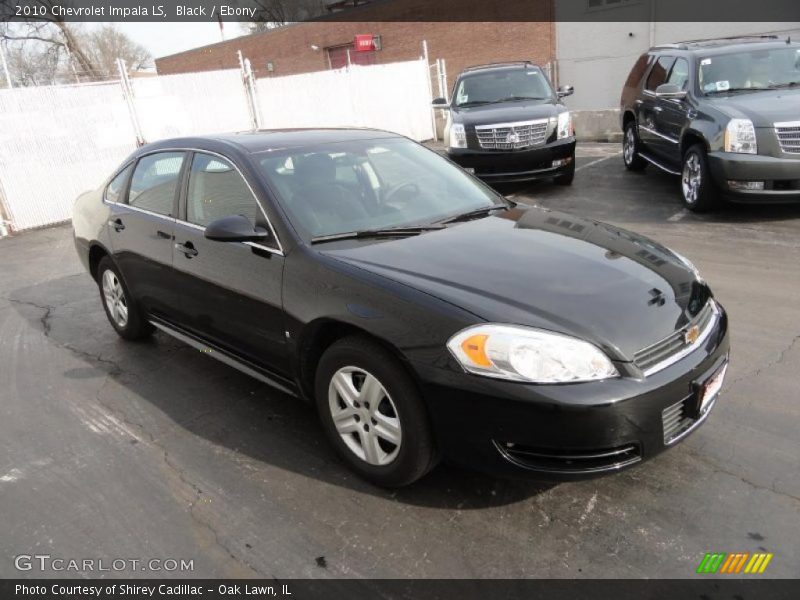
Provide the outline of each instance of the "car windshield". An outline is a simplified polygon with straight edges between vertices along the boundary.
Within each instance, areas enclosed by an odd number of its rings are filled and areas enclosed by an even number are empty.
[[[706,94],[712,94],[759,89],[775,88],[800,84],[800,47],[790,46],[785,48],[747,51],[701,58],[698,73],[700,89]]]
[[[405,138],[390,138],[349,141],[260,153],[255,157],[295,228],[305,240],[353,232],[431,225],[483,207],[507,206],[505,199],[439,155]]]
[[[456,106],[466,106],[517,100],[534,99],[550,99],[553,95],[552,89],[545,75],[539,68],[528,67],[516,69],[505,69],[469,74],[462,77],[457,86],[455,97]]]

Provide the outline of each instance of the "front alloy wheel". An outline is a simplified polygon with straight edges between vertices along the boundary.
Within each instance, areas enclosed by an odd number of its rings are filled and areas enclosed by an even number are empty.
[[[390,464],[396,457],[400,449],[402,441],[402,430],[396,407],[382,384],[375,376],[360,368],[349,366],[338,370],[331,380],[328,392],[329,407],[337,430],[345,444],[358,458],[372,465],[381,466]]]
[[[375,484],[390,487],[397,487],[410,484],[426,474],[436,464],[438,457],[426,409],[417,385],[407,369],[387,347],[366,336],[356,335],[338,340],[325,350],[316,369],[315,388],[316,404],[326,435],[341,457],[356,473]]]
[[[697,212],[703,212],[711,209],[717,204],[717,191],[710,176],[707,164],[705,149],[699,144],[689,148],[684,155],[681,176],[681,187],[684,205],[690,210]]]

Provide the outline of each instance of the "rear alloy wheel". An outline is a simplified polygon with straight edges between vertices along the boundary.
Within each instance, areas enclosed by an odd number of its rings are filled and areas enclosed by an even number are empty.
[[[691,211],[704,212],[712,209],[718,204],[718,193],[711,178],[709,173],[705,150],[702,145],[698,144],[689,148],[684,155],[683,160],[681,178],[681,187],[684,205]]]
[[[633,171],[643,171],[649,163],[639,155],[640,145],[635,121],[629,121],[625,126],[623,141],[623,157],[624,163],[627,169]]]
[[[142,318],[139,308],[128,291],[115,264],[109,257],[103,257],[98,266],[98,285],[100,289],[102,303],[109,321],[119,335],[125,339],[134,340],[149,336],[154,330],[153,326]]]
[[[395,357],[385,348],[366,337],[352,336],[338,341],[325,351],[318,366],[315,381],[316,404],[327,436],[345,462],[362,477],[378,485],[390,487],[398,487],[410,484],[424,475],[435,465],[437,458],[427,414],[415,383]]]

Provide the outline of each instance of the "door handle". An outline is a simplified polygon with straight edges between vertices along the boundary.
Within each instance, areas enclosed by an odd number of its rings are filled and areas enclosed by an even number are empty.
[[[175,243],[175,249],[184,254],[186,258],[190,259],[198,255],[198,251],[189,240],[185,244]]]
[[[113,219],[108,221],[108,224],[112,227],[113,227],[116,232],[119,232],[125,229],[125,225],[124,224],[120,218],[116,218],[118,219]]]

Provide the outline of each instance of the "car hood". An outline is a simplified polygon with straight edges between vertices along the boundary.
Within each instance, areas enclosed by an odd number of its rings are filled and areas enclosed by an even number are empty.
[[[507,123],[540,119],[553,117],[565,109],[549,100],[542,101],[529,101],[507,102],[499,104],[492,104],[461,108],[452,108],[453,121],[467,126],[486,125],[498,123]]]
[[[797,106],[800,102],[800,89],[782,89],[765,91],[736,93],[726,97],[715,98],[713,101],[715,106],[730,118],[746,118],[752,120],[755,127],[772,127],[774,123],[800,120],[800,111]]]
[[[706,302],[710,294],[706,285],[697,281],[693,271],[666,248],[649,239],[606,224],[540,208],[517,209],[412,237],[324,250],[327,255],[416,288],[466,310],[487,321],[532,326],[573,335],[594,342],[616,360],[630,360],[634,353],[680,329]]]

